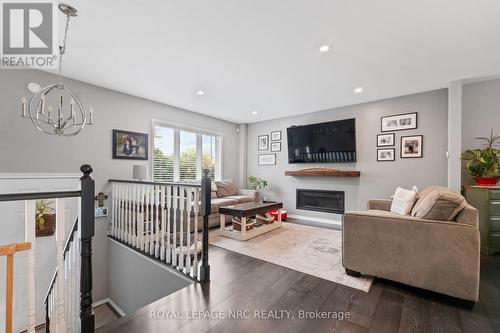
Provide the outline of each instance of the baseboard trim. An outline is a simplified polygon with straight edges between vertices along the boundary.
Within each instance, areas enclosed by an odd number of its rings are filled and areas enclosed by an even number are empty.
[[[101,300],[93,303],[93,307],[95,307],[108,303],[111,305],[121,317],[123,317],[127,314],[110,298],[105,298]]]
[[[342,224],[341,219],[341,215],[335,216],[335,218],[329,219],[320,218],[307,216],[298,215],[292,214],[288,214],[289,217],[292,218],[322,223],[339,226],[343,225]]]

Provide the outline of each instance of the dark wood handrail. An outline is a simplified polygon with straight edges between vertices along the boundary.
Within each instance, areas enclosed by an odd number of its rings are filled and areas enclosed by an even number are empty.
[[[201,183],[192,183],[172,182],[155,182],[151,181],[133,180],[126,180],[112,179],[107,180],[110,182],[122,183],[141,184],[147,185],[172,186],[177,186],[190,187],[201,188]]]
[[[81,197],[81,191],[56,191],[54,192],[40,192],[22,193],[18,193],[0,194],[0,202],[13,201],[35,200],[44,199],[68,198],[73,197]]]

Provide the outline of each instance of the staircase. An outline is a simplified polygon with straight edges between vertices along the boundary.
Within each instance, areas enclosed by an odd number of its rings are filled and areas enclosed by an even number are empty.
[[[94,316],[92,305],[92,239],[94,235],[94,196],[95,188],[94,181],[91,176],[92,170],[91,165],[83,165],[80,169],[83,174],[80,180],[80,190],[71,191],[19,193],[0,194],[0,202],[9,202],[20,201],[24,202],[25,236],[25,244],[30,244],[29,248],[24,249],[27,253],[27,302],[26,332],[35,333],[36,317],[35,297],[36,293],[35,255],[36,245],[35,214],[37,200],[48,199],[54,199],[56,215],[55,222],[56,228],[57,268],[48,289],[45,299],[45,324],[43,328],[45,332],[76,332],[95,333]],[[79,202],[79,214],[72,226],[69,238],[65,240],[65,203],[70,198],[77,198]],[[5,333],[12,333],[12,312],[7,306]],[[16,297],[10,293],[11,288],[7,286],[7,299]]]

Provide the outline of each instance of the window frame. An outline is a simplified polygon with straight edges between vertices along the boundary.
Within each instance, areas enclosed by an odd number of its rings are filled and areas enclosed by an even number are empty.
[[[216,136],[220,142],[216,146],[215,152],[216,156],[215,174],[214,176],[216,181],[221,180],[223,172],[222,154],[223,138],[223,133],[213,130],[196,127],[188,126],[181,124],[155,119],[153,119],[151,129],[150,151],[154,151],[155,140],[154,135],[154,130],[157,126],[170,128],[174,130],[174,178],[173,182],[181,182],[180,179],[180,131],[184,131],[194,133],[196,134],[196,181],[200,181],[202,177],[202,165],[203,135]],[[149,168],[151,172],[151,178],[154,182],[154,154],[151,154],[152,158],[149,162]]]

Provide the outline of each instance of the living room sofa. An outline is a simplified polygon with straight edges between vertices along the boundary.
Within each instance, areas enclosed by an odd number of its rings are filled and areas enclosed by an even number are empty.
[[[343,253],[342,262],[347,274],[354,276],[364,274],[395,281],[473,302],[478,301],[480,265],[480,238],[478,226],[479,217],[476,209],[464,202],[464,207],[453,220],[433,220],[419,217],[405,216],[391,213],[391,200],[373,200],[368,202],[368,211],[360,212],[347,212],[343,218]]]
[[[209,227],[216,227],[220,226],[220,220],[219,207],[251,202],[257,202],[259,199],[259,192],[255,190],[243,189],[237,188],[236,183],[232,180],[225,180],[221,181],[212,182],[211,205],[211,213],[209,216]],[[231,216],[226,216],[226,223],[231,222]]]

